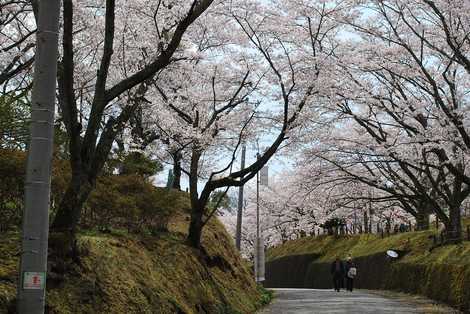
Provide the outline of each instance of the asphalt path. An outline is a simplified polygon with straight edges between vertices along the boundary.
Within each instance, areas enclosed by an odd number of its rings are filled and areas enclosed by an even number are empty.
[[[380,313],[391,314],[402,314],[425,313],[412,302],[405,302],[402,300],[393,299],[368,292],[364,290],[357,290],[350,292],[343,290],[339,292],[332,290],[300,289],[271,289],[275,291],[275,298],[272,304],[259,313],[262,314],[288,314],[292,313],[301,314],[313,314],[317,313],[322,314],[336,313],[367,314],[376,314]]]

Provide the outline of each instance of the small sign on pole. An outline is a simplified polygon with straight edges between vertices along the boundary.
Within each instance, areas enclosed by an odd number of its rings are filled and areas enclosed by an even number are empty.
[[[24,272],[23,279],[23,289],[28,290],[41,290],[45,289],[45,285],[46,277],[44,272]]]

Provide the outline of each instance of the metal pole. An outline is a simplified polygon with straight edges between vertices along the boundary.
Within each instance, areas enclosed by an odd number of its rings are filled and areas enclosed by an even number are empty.
[[[257,172],[256,177],[256,231],[255,252],[255,281],[258,282],[260,265],[260,256],[259,252],[260,252],[259,248],[260,244],[260,235],[259,220],[260,222],[259,215],[259,176],[259,172]],[[259,159],[259,151],[257,154],[257,159]]]
[[[357,222],[357,210],[356,206],[357,207],[356,203],[354,203],[354,217],[353,230],[353,234],[356,234]]]
[[[17,296],[18,314],[44,314],[45,300],[49,219],[48,214],[50,202],[51,159],[52,158],[56,85],[58,50],[58,39],[60,8],[61,0],[39,1],[39,11],[37,41],[37,48],[35,57],[34,80],[32,95],[31,122],[25,189],[25,206],[23,219],[22,247]]]
[[[258,281],[260,264],[259,247],[260,243],[259,238],[259,173],[260,172],[256,173],[256,249],[255,247],[256,253],[256,263],[255,280]],[[259,152],[256,156],[257,159],[259,159]]]
[[[241,240],[242,220],[243,216],[244,194],[244,187],[243,185],[239,187],[238,204],[237,222],[236,229],[236,247],[240,252],[241,248]],[[242,148],[241,165],[241,169],[242,171],[245,167],[246,151],[246,147],[244,144]]]
[[[256,221],[257,229],[257,238],[259,241],[260,231],[260,217],[259,213],[260,205],[259,207],[260,193],[260,183],[259,178],[260,176],[258,171],[257,176],[257,192],[256,199],[257,197],[256,208],[256,217],[257,223]]]
[[[374,196],[374,193],[372,189],[370,196],[371,195],[370,203],[369,214],[369,233],[373,233],[372,227],[373,225],[374,209],[372,205],[373,200]]]
[[[363,213],[364,227],[364,233],[367,234],[368,232],[368,225],[369,227],[368,219],[367,208],[366,208]]]

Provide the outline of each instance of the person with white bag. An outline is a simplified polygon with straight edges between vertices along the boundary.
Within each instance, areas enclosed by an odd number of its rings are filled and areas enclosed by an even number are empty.
[[[351,292],[353,291],[354,279],[356,277],[357,273],[357,268],[351,257],[352,256],[348,256],[345,266],[346,282],[346,289]]]

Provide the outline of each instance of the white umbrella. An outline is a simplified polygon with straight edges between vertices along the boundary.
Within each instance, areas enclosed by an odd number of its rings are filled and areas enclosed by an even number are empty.
[[[392,250],[388,250],[387,253],[388,256],[392,258],[398,258],[399,254],[396,252]]]

